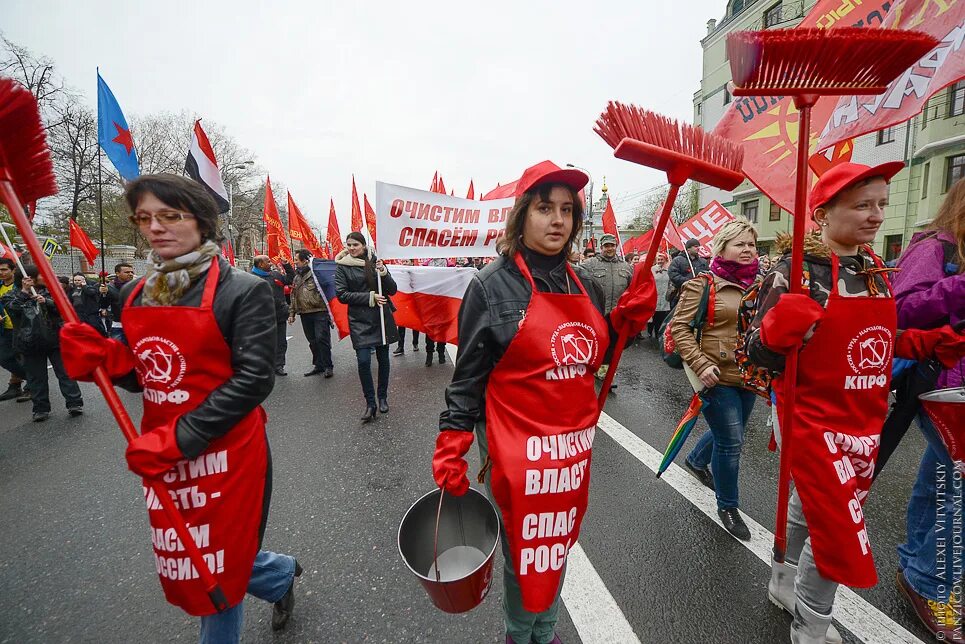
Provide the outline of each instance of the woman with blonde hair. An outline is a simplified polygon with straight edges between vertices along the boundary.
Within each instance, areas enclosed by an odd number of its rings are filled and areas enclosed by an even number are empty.
[[[743,218],[727,223],[714,238],[709,276],[695,278],[684,283],[677,308],[671,323],[671,333],[695,389],[702,388],[705,392],[703,413],[710,429],[697,443],[685,461],[686,466],[701,482],[715,490],[719,516],[725,528],[739,540],[750,540],[750,532],[739,513],[738,480],[739,462],[745,428],[756,398],[754,393],[742,387],[742,379],[735,358],[738,335],[738,312],[743,293],[758,276],[757,232],[750,222]],[[693,329],[693,324],[706,289],[710,289],[702,329]]]

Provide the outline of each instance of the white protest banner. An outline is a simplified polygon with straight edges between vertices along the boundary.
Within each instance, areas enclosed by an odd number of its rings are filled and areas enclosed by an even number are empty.
[[[496,241],[504,234],[506,219],[514,203],[514,199],[475,201],[377,181],[376,193],[377,249],[381,259],[407,259],[473,257],[496,257]]]
[[[683,244],[690,239],[696,239],[700,244],[699,251],[704,256],[710,255],[712,241],[717,232],[728,222],[735,220],[735,216],[725,208],[717,201],[713,201],[701,211],[677,227]]]

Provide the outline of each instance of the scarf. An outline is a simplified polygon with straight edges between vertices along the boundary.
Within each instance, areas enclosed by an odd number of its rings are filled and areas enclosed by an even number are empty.
[[[252,273],[258,276],[263,277],[268,277],[270,276],[270,272],[264,270],[257,267],[253,267],[252,269]]]
[[[711,272],[726,280],[739,285],[746,289],[753,283],[758,274],[759,264],[759,260],[756,258],[751,262],[747,264],[742,264],[736,261],[722,259],[719,255],[713,259],[710,268]]]
[[[170,306],[176,304],[191,285],[195,283],[201,275],[210,268],[211,260],[220,256],[220,247],[214,242],[209,240],[193,251],[184,255],[163,261],[153,250],[149,256],[149,267],[146,273],[142,299],[142,306]]]

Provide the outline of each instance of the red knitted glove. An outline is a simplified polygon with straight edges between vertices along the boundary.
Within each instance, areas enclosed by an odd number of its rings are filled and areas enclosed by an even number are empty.
[[[100,366],[104,367],[112,379],[124,376],[134,369],[134,357],[129,348],[120,342],[101,336],[94,328],[87,324],[70,322],[65,324],[60,331],[60,342],[61,354],[66,372],[72,380],[92,381],[95,369]]]
[[[965,355],[965,335],[958,333],[948,325],[932,330],[908,329],[902,331],[896,340],[895,353],[897,357],[917,360],[936,359],[947,369],[953,368]]]
[[[778,353],[786,354],[802,343],[809,330],[824,317],[825,309],[807,295],[786,293],[781,295],[776,305],[764,315],[760,329],[760,338],[765,347]]]
[[[180,460],[185,458],[178,446],[176,440],[176,419],[168,424],[154,429],[138,437],[127,446],[126,457],[129,469],[136,474],[145,478],[157,478],[169,470]]]
[[[639,264],[627,289],[620,297],[617,304],[610,314],[611,323],[616,331],[629,337],[633,337],[646,327],[647,322],[651,319],[656,308],[657,293],[652,271],[642,271],[643,264]]]
[[[444,430],[439,433],[436,442],[436,447],[432,462],[433,476],[438,486],[454,496],[463,496],[469,488],[469,481],[467,476],[468,464],[465,457],[474,439],[473,431],[453,430]]]

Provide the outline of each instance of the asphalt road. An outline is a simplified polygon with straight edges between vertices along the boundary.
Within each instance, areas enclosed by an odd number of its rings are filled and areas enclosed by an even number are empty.
[[[438,612],[402,563],[396,545],[396,529],[407,506],[433,486],[429,463],[451,365],[425,367],[423,352],[393,358],[389,414],[366,426],[358,421],[363,405],[350,341],[335,345],[336,376],[330,380],[301,377],[309,363],[306,344],[297,325],[288,351],[290,377],[279,379],[267,405],[274,470],[274,492],[264,548],[295,555],[306,571],[296,584],[297,607],[285,633],[270,631],[270,606],[250,597],[246,602],[244,642],[503,642],[500,560],[490,596],[473,612],[455,616]],[[0,642],[188,642],[197,640],[197,621],[165,603],[156,577],[140,483],[124,466],[122,438],[96,388],[83,384],[87,412],[81,418],[67,418],[57,387],[52,394],[54,413],[48,423],[31,423],[29,404],[0,404]],[[611,437],[598,432],[594,451],[590,506],[579,543],[640,642],[786,642],[790,618],[769,604],[765,594],[768,566],[668,483],[659,479]],[[904,511],[924,441],[912,430],[873,489],[865,510],[880,577],[878,586],[858,594],[917,637],[927,638],[894,589],[895,549],[904,537]],[[607,413],[660,452],[690,397],[683,374],[662,365],[654,349],[642,344],[628,350],[617,378],[619,390],[608,403]],[[754,412],[743,453],[740,484],[742,510],[762,525],[773,530],[778,460],[767,448],[766,408],[762,405]],[[562,610],[558,633],[566,643],[583,641],[567,610]],[[138,409],[139,395],[121,393],[130,410]],[[707,427],[701,419],[690,443]],[[475,449],[469,471],[479,469]]]

